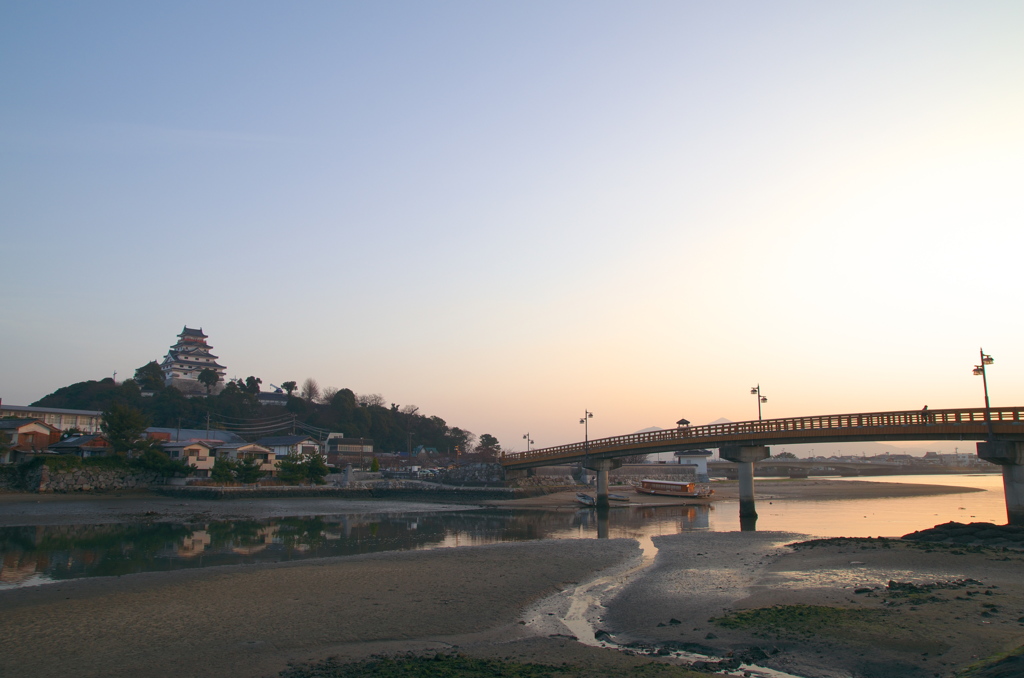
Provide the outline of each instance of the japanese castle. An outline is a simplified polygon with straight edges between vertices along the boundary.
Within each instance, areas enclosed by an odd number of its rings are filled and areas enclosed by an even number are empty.
[[[173,386],[184,393],[207,393],[206,387],[199,381],[199,374],[205,369],[212,369],[218,375],[218,382],[212,389],[211,393],[218,393],[224,387],[226,367],[217,363],[217,356],[211,353],[212,347],[206,343],[207,335],[200,329],[191,329],[186,326],[178,336],[178,342],[172,346],[161,364],[165,385]]]

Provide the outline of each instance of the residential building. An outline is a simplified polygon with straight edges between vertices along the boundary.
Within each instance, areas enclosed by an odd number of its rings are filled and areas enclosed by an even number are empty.
[[[0,418],[8,418],[13,417],[25,419],[38,419],[62,431],[76,429],[82,433],[93,434],[100,433],[103,413],[98,411],[29,406],[20,406],[4,405],[0,400]]]
[[[111,453],[112,448],[107,439],[101,434],[77,436],[67,438],[49,446],[49,451],[61,454],[72,454],[83,458],[95,456],[104,456]]]
[[[215,461],[214,449],[215,443],[202,440],[195,440],[186,442],[174,442],[164,443],[162,447],[171,459],[183,461],[196,467],[195,476],[201,478],[209,477]]]
[[[269,448],[275,455],[278,460],[292,453],[298,454],[305,457],[321,453],[320,444],[309,435],[289,435],[287,436],[275,436],[267,437],[257,440],[256,444]]]
[[[260,470],[272,475],[276,473],[276,455],[270,448],[254,443],[224,443],[216,446],[215,451],[216,458],[225,458],[234,460],[249,459],[255,459],[260,461]]]
[[[11,418],[0,420],[0,463],[15,463],[35,454],[45,452],[50,445],[59,441],[61,433],[59,429],[38,419]]]
[[[173,386],[184,393],[207,393],[206,386],[199,381],[199,377],[203,370],[210,369],[217,374],[218,382],[211,392],[218,393],[224,386],[226,368],[217,362],[218,356],[211,354],[212,347],[205,340],[209,337],[200,329],[193,329],[186,326],[178,336],[178,342],[171,346],[161,365],[166,386]]]

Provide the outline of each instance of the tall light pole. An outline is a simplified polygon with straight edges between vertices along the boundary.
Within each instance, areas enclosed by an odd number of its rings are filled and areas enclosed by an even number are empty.
[[[580,419],[579,423],[585,425],[585,456],[587,456],[589,452],[588,420],[593,417],[593,413],[592,413],[585,409],[585,416]]]
[[[530,434],[528,433],[522,436],[527,442],[527,452],[531,451],[530,450],[530,445],[535,442],[530,439]]]
[[[986,365],[991,365],[994,361],[992,357],[984,353],[983,348],[979,348],[980,360],[980,364],[974,366],[973,373],[976,377],[979,375],[983,377],[983,383],[985,403],[985,418],[988,430],[988,436],[990,441],[994,438],[991,418],[989,397],[987,385]]]
[[[762,420],[762,413],[761,404],[767,402],[767,398],[761,395],[760,388],[759,384],[756,386],[751,388],[750,393],[756,395],[757,399],[758,409],[758,417],[759,421]]]
[[[984,353],[983,349],[979,349],[981,365],[974,365],[973,375],[977,376],[979,375],[983,377],[984,398],[986,411],[990,408],[989,394],[988,393],[987,384],[986,365],[991,365],[994,361],[992,357]]]

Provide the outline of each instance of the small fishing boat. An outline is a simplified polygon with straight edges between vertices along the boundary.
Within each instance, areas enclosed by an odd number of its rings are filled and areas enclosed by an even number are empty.
[[[706,484],[699,484],[691,482],[653,479],[642,479],[640,486],[635,487],[636,493],[655,495],[694,498],[707,497],[713,494],[713,490]]]
[[[619,494],[615,494],[609,493],[608,496],[609,501],[624,502],[629,502],[630,500],[628,496]]]
[[[596,499],[589,495],[582,493],[577,493],[576,498],[579,503],[585,506],[589,506],[591,507],[596,506]]]

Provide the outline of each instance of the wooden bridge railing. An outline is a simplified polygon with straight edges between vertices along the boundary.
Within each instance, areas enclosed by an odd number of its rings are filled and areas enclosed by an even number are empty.
[[[996,422],[1024,422],[1024,407],[988,408],[941,410],[920,410],[827,415],[760,420],[684,427],[604,438],[558,446],[505,454],[500,462],[507,465],[553,458],[596,453],[618,448],[636,448],[640,453],[645,446],[654,447],[661,443],[670,444],[675,441],[682,444],[701,442],[712,448],[717,437],[723,442],[746,436],[753,438],[766,434],[793,432],[836,432],[849,431],[852,435],[859,429],[932,425],[939,424],[953,425],[973,423]]]

